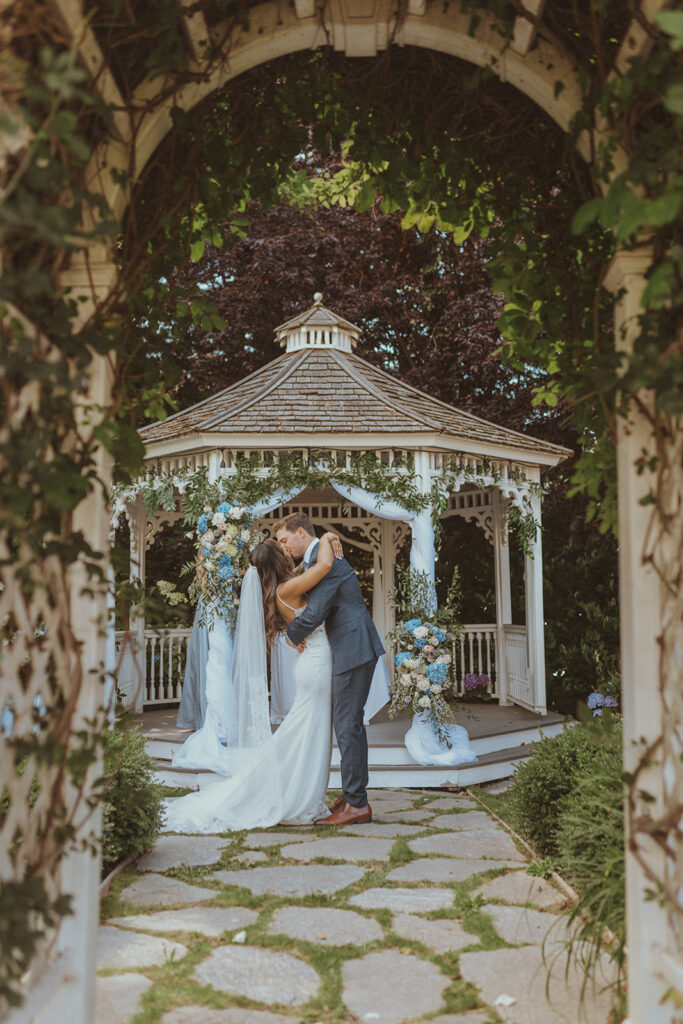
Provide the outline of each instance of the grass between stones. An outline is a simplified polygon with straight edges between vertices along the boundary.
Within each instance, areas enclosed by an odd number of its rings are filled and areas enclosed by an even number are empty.
[[[353,908],[353,913],[376,920],[384,932],[383,939],[364,944],[335,947],[267,932],[276,909],[291,906],[348,909],[349,898],[370,888],[396,888],[398,883],[386,881],[389,871],[416,858],[405,837],[395,838],[387,862],[371,861],[358,865],[366,870],[360,880],[335,894],[310,894],[301,897],[251,893],[248,889],[219,883],[212,878],[213,872],[225,868],[248,871],[253,868],[234,859],[245,847],[246,833],[226,833],[226,848],[217,864],[205,866],[178,865],[160,874],[214,890],[215,896],[203,906],[229,907],[241,906],[256,910],[259,915],[255,923],[246,927],[246,944],[296,955],[316,970],[322,982],[317,996],[297,1009],[272,1003],[267,1008],[303,1023],[344,1024],[350,1017],[343,1004],[342,968],[345,962],[380,950],[395,949],[434,963],[450,982],[444,992],[442,1006],[433,1015],[464,1012],[482,1007],[476,988],[460,977],[459,950],[439,955],[418,941],[399,936],[392,931],[392,914],[388,909]],[[214,938],[190,932],[179,931],[163,933],[188,947],[187,955],[158,967],[136,969],[154,983],[142,997],[140,1010],[131,1024],[155,1024],[174,1007],[193,1004],[219,1009],[233,1007],[264,1009],[264,1005],[199,984],[190,977],[195,967],[216,948],[231,941],[233,931]],[[483,898],[471,896],[472,890],[506,870],[493,864],[491,869],[464,881],[438,884],[453,891],[453,906],[424,915],[430,919],[457,919],[472,936],[472,943],[463,949],[498,949],[508,945],[497,935],[490,917],[482,911]],[[129,867],[114,880],[110,893],[102,902],[102,918],[130,916],[171,907],[134,906],[119,896],[124,888],[144,873]],[[295,863],[279,855],[284,841],[262,848],[269,858],[259,866],[281,866]],[[434,808],[437,817],[409,839],[451,829],[439,829],[438,814],[466,812],[467,808]],[[414,809],[427,809],[432,801],[448,793],[417,794],[411,802]],[[323,828],[311,830],[311,837],[349,835],[349,830]],[[400,887],[423,889],[433,885],[428,881],[403,883]],[[310,863],[333,864],[341,862],[329,857],[312,859]],[[499,1024],[501,1018],[492,1010],[484,1024]],[[108,969],[101,974],[120,973]]]

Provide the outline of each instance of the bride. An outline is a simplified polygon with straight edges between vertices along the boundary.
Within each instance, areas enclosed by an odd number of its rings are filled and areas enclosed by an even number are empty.
[[[308,824],[330,813],[324,800],[329,776],[332,741],[331,712],[331,654],[323,624],[308,636],[295,664],[296,695],[294,704],[275,734],[271,734],[268,711],[266,647],[306,608],[305,596],[330,570],[340,549],[338,538],[329,532],[321,538],[317,562],[297,577],[290,557],[274,539],[255,546],[250,557],[251,565],[243,578],[232,668],[232,680],[226,679],[225,686],[232,685],[234,714],[227,748],[237,769],[234,775],[183,797],[165,801],[166,818],[165,831],[192,833],[216,833],[268,827],[277,824]]]

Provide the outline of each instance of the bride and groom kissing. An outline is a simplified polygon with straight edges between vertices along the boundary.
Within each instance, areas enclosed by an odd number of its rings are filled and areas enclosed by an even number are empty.
[[[258,544],[250,554],[250,567],[243,578],[230,679],[225,681],[238,696],[234,705],[241,735],[249,737],[249,756],[236,773],[186,796],[166,801],[166,830],[181,832],[224,832],[286,824],[345,825],[371,821],[372,812],[367,799],[368,749],[363,712],[378,658],[385,654],[382,642],[365,605],[355,572],[343,557],[338,538],[329,532],[317,541],[312,521],[304,514],[294,513],[278,524],[277,539]],[[267,712],[266,650],[282,632],[299,652],[294,669],[296,696],[289,713],[273,735],[264,735]],[[332,724],[341,756],[342,795],[329,809],[325,803],[332,748]],[[302,559],[303,571],[297,574],[293,560]]]

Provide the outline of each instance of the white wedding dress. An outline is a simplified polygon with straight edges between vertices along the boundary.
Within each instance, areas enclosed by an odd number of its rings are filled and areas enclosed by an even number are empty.
[[[263,743],[243,753],[243,766],[232,776],[204,786],[200,791],[165,801],[166,821],[163,831],[202,834],[265,828],[278,824],[308,824],[329,814],[325,799],[329,776],[332,744],[331,701],[332,657],[324,625],[307,637],[305,650],[298,656],[294,670],[296,696],[291,709],[276,732]],[[249,624],[250,635],[263,636],[263,670],[265,686],[265,633]],[[253,686],[256,676],[251,666],[241,674],[249,676],[249,685]],[[240,649],[240,618],[235,650]],[[254,641],[242,645],[249,652]],[[252,653],[260,657],[260,650]]]

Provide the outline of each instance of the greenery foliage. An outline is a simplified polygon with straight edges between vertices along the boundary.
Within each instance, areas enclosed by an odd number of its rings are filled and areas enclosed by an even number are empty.
[[[579,898],[570,911],[570,952],[580,952],[581,961],[593,966],[602,952],[608,952],[617,967],[617,994],[621,993],[625,963],[625,844],[622,730],[620,717],[609,712],[593,719],[584,705],[581,715],[582,724],[566,727],[560,736],[543,739],[535,745],[533,753],[516,771],[505,805],[513,823],[537,851],[546,856],[533,863],[539,866],[554,863],[578,890]],[[605,944],[605,929],[609,930],[611,936]],[[586,971],[584,985],[591,973]]]
[[[566,137],[520,94],[497,80],[495,67],[475,69],[449,58],[390,47],[382,59],[352,62],[324,50],[283,60],[246,74],[192,111],[171,107],[173,130],[143,170],[126,153],[124,169],[101,167],[126,190],[127,215],[120,220],[108,209],[87,169],[99,143],[110,136],[121,150],[121,125],[143,125],[143,109],[182,95],[182,85],[198,81],[176,5],[157,2],[127,10],[105,1],[89,11],[88,26],[108,62],[121,99],[107,105],[89,82],[75,35],[27,0],[19,0],[2,13],[8,44],[3,68],[1,128],[9,140],[0,165],[0,242],[3,248],[0,299],[3,429],[0,435],[0,557],[3,566],[2,641],[26,648],[20,686],[40,677],[50,708],[37,741],[30,700],[11,740],[51,782],[49,808],[41,801],[13,871],[17,884],[29,885],[36,870],[57,879],[59,858],[74,838],[72,795],[78,801],[96,754],[100,722],[83,731],[74,725],[82,678],[79,642],[72,634],[68,594],[60,586],[78,560],[92,588],[107,578],[103,554],[88,543],[79,522],[84,497],[109,484],[98,449],[103,445],[125,474],[138,471],[143,448],[134,427],[141,417],[163,417],[177,373],[171,351],[192,325],[206,332],[223,330],[224,320],[192,284],[175,283],[168,274],[186,258],[244,235],[244,209],[254,197],[266,207],[280,200],[283,180],[293,201],[341,202],[385,214],[401,211],[403,227],[438,228],[460,244],[473,232],[490,240],[492,286],[504,294],[502,355],[514,367],[533,366],[549,375],[534,397],[551,406],[567,401],[583,446],[573,479],[604,531],[615,526],[614,440],[617,418],[633,400],[653,425],[652,447],[642,455],[642,470],[655,469],[651,500],[659,538],[672,519],[671,481],[681,462],[671,443],[675,419],[683,410],[683,357],[678,340],[683,306],[680,153],[683,136],[680,66],[683,13],[669,9],[646,23],[649,45],[615,71],[614,58],[634,12],[626,0],[549,5],[548,29],[576,59],[585,102]],[[610,334],[611,303],[600,286],[615,246],[637,247],[643,242],[653,253],[633,350],[620,352]],[[209,63],[230,62],[230,43],[249,27],[250,2],[200,3],[196,9],[227,21],[206,46]],[[347,143],[344,177],[291,178],[291,162],[311,142],[322,152],[331,140]],[[120,274],[111,293],[83,304],[91,285],[68,286],[71,259],[86,252],[89,271],[113,252]],[[103,356],[113,372],[113,397],[88,395],[89,374]],[[576,142],[597,118],[603,126],[589,170],[577,157]],[[55,612],[47,637],[33,636],[39,617],[25,614],[41,600]],[[499,19],[500,33],[509,33],[514,8],[495,4]],[[666,581],[676,600],[681,574]],[[642,388],[650,389],[653,406],[641,402]],[[228,224],[227,237],[216,236],[218,224]]]
[[[103,807],[102,856],[103,868],[106,872],[128,857],[136,859],[152,847],[160,831],[163,819],[161,790],[153,780],[153,762],[145,749],[145,739],[139,728],[131,726],[125,718],[117,721],[116,727],[107,732],[105,739],[104,773],[106,784]]]
[[[621,722],[613,716],[606,716],[602,731],[604,743],[597,743],[593,729],[580,725],[567,725],[561,734],[555,737],[542,737],[535,745],[532,755],[520,764],[515,773],[510,793],[510,810],[516,827],[540,854],[557,858],[562,852],[558,837],[568,800],[582,779],[589,779],[602,765],[620,754]]]

